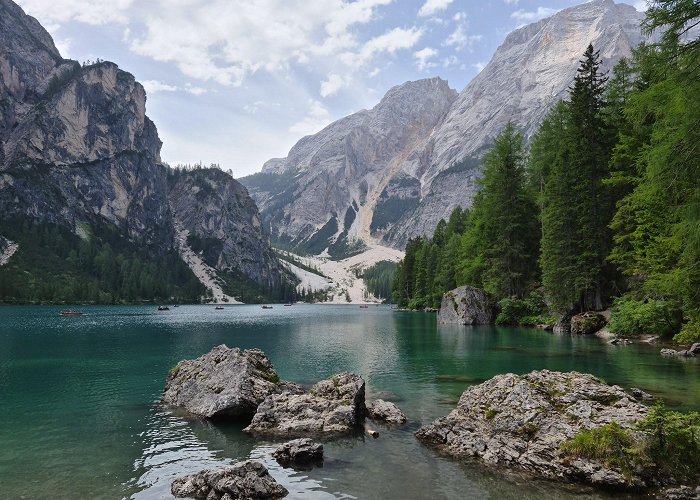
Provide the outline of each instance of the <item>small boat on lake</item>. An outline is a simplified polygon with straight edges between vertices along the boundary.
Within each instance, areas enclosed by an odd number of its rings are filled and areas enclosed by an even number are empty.
[[[158,311],[168,311],[170,310],[169,307],[165,306],[158,306]]]
[[[262,309],[273,309],[273,306],[264,305],[263,304]]]
[[[84,313],[77,311],[62,311],[61,310],[60,315],[65,316],[76,316],[81,315]]]
[[[285,307],[289,307],[293,305],[292,303],[285,303],[284,305]]]
[[[360,305],[359,307],[363,309],[367,309],[368,307],[368,305]]]
[[[217,306],[216,305],[215,310],[222,310],[225,308],[221,306]]]

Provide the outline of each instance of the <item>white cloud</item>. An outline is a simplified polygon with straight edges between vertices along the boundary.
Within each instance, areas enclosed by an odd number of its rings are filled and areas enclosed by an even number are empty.
[[[552,8],[539,6],[536,11],[532,11],[518,10],[511,13],[510,17],[514,19],[520,23],[531,23],[552,15],[556,13],[559,9]]]
[[[54,23],[61,24],[73,19],[90,25],[122,24],[128,21],[127,12],[135,0],[53,0],[49,2],[45,0],[22,0],[21,5],[27,13],[37,18],[43,23]]]
[[[485,62],[479,62],[472,64],[472,67],[476,69],[477,71],[477,73],[479,73],[483,70],[487,63]]]
[[[327,97],[335,94],[342,88],[346,85],[345,81],[340,75],[336,74],[329,74],[327,79],[321,82],[320,91],[320,95],[323,97]]]
[[[418,15],[421,17],[426,17],[431,16],[438,12],[445,10],[452,2],[454,0],[426,0],[426,1],[419,10]]]
[[[508,5],[517,5],[519,2],[519,0],[504,0],[504,3]]]
[[[413,26],[412,28],[395,28],[366,42],[358,52],[345,52],[340,55],[341,62],[354,68],[360,68],[371,60],[377,55],[383,53],[393,54],[402,49],[410,49],[419,41],[423,34],[422,30]]]
[[[207,89],[203,88],[204,87],[193,86],[192,84],[188,83],[187,83],[185,87],[185,91],[196,96],[198,96],[203,94],[207,92]]]
[[[638,0],[633,3],[633,5],[637,11],[641,12],[645,12],[649,7],[648,2],[648,0]]]
[[[300,120],[289,127],[289,131],[292,133],[304,136],[313,134],[319,131],[331,122],[328,110],[318,101],[313,99],[309,101],[309,108],[305,117]]]
[[[170,85],[164,82],[159,81],[155,80],[148,80],[141,82],[146,92],[150,94],[160,92],[173,92],[179,90],[177,86]]]
[[[433,58],[438,55],[438,51],[434,49],[429,47],[425,47],[425,48],[415,52],[413,55],[416,61],[416,65],[420,72],[436,66],[435,62],[429,61]]]

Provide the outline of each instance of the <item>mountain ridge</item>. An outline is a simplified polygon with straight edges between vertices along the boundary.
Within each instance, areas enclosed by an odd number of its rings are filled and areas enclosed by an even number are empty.
[[[383,170],[376,167],[371,176],[356,181],[358,187],[364,183],[375,190],[375,206],[367,206],[358,189],[342,191],[344,179],[338,179],[337,199],[325,205],[314,202],[315,193],[308,189],[314,178],[357,158],[357,150],[350,149],[343,155],[327,155],[324,147],[336,137],[339,126],[366,115],[364,110],[334,122],[316,134],[301,139],[291,150],[287,158],[269,160],[262,169],[264,173],[293,179],[294,189],[287,185],[284,192],[266,188],[263,176],[242,178],[257,203],[274,240],[301,250],[317,249],[320,234],[331,249],[340,237],[403,248],[408,238],[430,234],[441,218],[446,218],[456,206],[469,207],[478,188],[477,183],[480,173],[479,158],[507,122],[512,119],[529,138],[552,106],[564,96],[574,76],[579,58],[591,41],[600,50],[604,69],[609,69],[643,39],[638,25],[644,16],[633,7],[608,0],[595,1],[565,9],[549,17],[515,30],[508,35],[485,68],[450,102],[447,110],[441,110],[441,117],[419,137],[399,148],[403,153],[384,160]],[[354,225],[343,235],[343,213],[355,212]],[[295,156],[301,147],[306,151],[305,157],[317,159],[300,168]],[[312,214],[307,214],[298,201],[286,202],[285,197],[305,200],[305,206],[313,206]],[[400,85],[392,88],[374,109],[386,99],[395,97]],[[414,102],[395,100],[399,108],[411,108]],[[436,78],[403,84],[418,86],[440,79]],[[372,157],[372,151],[362,150],[362,157]]]

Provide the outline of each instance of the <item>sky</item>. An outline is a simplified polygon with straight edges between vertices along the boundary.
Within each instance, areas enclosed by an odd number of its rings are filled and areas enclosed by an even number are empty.
[[[136,77],[147,90],[147,115],[156,123],[163,145],[161,157],[170,164],[215,163],[239,177],[258,172],[267,159],[284,156],[301,137],[317,132],[332,121],[357,111],[374,107],[389,88],[407,81],[438,76],[447,80],[452,88],[461,91],[489,60],[509,31],[551,15],[559,10],[583,2],[577,0],[16,0],[27,13],[37,18],[51,34],[63,57],[80,61],[111,60]],[[642,11],[643,0],[628,0]]]

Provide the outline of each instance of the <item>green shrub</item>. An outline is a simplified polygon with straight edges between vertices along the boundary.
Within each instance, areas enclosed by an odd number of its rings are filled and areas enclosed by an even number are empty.
[[[630,431],[623,428],[614,421],[601,427],[583,430],[572,439],[562,444],[561,451],[567,456],[573,458],[582,458],[597,461],[609,467],[615,467],[628,474],[633,468],[635,459],[633,451],[636,443]]]
[[[682,316],[681,311],[677,304],[671,302],[651,299],[637,300],[627,297],[621,297],[615,301],[608,330],[614,333],[623,335],[656,334],[664,336],[671,336],[679,332],[681,326]]]
[[[692,344],[690,343],[700,342],[700,321],[696,320],[691,320],[682,327],[680,332],[673,337],[673,340],[679,343],[685,343]]]
[[[538,324],[545,323],[550,324],[552,318],[548,314],[548,309],[542,295],[537,292],[533,292],[523,299],[516,299],[506,298],[499,301],[499,307],[500,311],[496,319],[496,324],[501,325],[517,325],[529,327],[533,327]]]
[[[700,414],[695,412],[685,413],[667,410],[662,403],[656,403],[649,414],[637,424],[637,428],[646,434],[645,446],[647,454],[659,470],[674,477],[678,480],[697,480],[697,475],[700,468]]]

